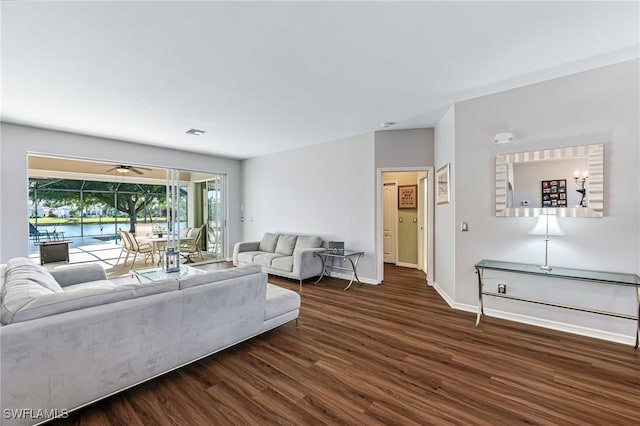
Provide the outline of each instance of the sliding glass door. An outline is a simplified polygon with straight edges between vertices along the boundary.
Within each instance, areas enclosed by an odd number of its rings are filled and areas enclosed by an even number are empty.
[[[226,175],[213,175],[213,177],[201,183],[202,197],[203,218],[207,226],[206,251],[211,254],[215,258],[221,260],[226,258],[224,249],[225,245],[226,231]]]

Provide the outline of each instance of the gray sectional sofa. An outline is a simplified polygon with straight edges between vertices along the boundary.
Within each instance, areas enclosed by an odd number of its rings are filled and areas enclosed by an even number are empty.
[[[66,268],[49,272],[25,258],[16,258],[0,266],[0,352],[1,408],[2,424],[33,424],[68,412],[221,350],[297,318],[299,314],[300,297],[297,293],[267,283],[267,275],[257,266],[247,266],[210,272],[190,277],[137,284],[117,285],[107,280],[103,270],[98,265]]]
[[[299,280],[301,290],[303,279],[319,276],[322,271],[322,260],[313,253],[325,250],[322,238],[315,236],[282,234],[274,233],[265,233],[261,241],[243,241],[235,244],[233,254],[233,264],[237,266],[254,264],[261,266],[263,271],[271,274]]]

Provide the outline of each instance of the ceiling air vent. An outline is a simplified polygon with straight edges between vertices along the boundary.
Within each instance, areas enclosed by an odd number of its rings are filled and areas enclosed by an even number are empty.
[[[192,128],[186,131],[187,134],[196,135],[201,135],[205,133],[206,133],[206,131]]]

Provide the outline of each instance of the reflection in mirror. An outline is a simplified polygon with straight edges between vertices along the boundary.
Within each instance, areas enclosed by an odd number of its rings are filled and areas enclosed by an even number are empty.
[[[603,217],[604,184],[603,163],[603,145],[599,144],[501,155],[496,157],[496,216],[538,216],[542,209],[553,209],[557,215],[572,217]]]

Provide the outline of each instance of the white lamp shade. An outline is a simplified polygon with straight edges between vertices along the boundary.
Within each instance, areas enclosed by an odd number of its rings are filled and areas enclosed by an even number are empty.
[[[529,232],[530,235],[537,235],[560,236],[564,236],[565,234],[560,227],[558,223],[556,215],[546,214],[541,214],[538,218],[538,220],[536,224]]]

